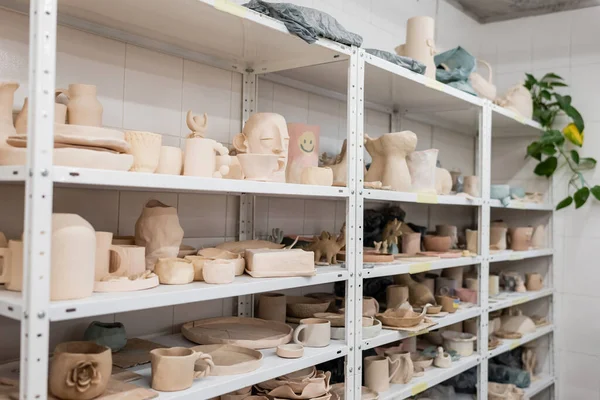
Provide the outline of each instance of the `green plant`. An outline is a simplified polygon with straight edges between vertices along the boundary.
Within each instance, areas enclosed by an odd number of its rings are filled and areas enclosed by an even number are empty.
[[[600,201],[600,186],[590,187],[582,172],[588,170],[594,169],[596,165],[596,159],[589,157],[581,157],[576,149],[569,150],[566,145],[567,140],[574,145],[579,147],[583,147],[585,123],[579,111],[572,104],[572,96],[564,96],[555,92],[556,88],[567,86],[562,77],[552,73],[548,73],[538,80],[532,74],[526,74],[527,78],[524,86],[530,91],[533,102],[533,118],[543,126],[544,132],[539,139],[531,143],[527,148],[527,157],[532,157],[539,161],[534,170],[535,175],[550,177],[560,168],[567,166],[572,173],[569,183],[569,193],[574,192],[557,204],[556,211],[574,204],[577,209],[585,204],[591,194]],[[556,117],[563,112],[571,121],[561,130],[554,129]],[[559,166],[559,159],[564,160],[563,164]]]

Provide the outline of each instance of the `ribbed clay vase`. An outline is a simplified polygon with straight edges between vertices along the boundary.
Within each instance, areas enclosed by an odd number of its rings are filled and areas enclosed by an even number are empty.
[[[434,60],[435,50],[434,36],[435,32],[435,20],[427,16],[416,16],[418,17],[409,18],[407,22],[407,26],[406,43],[403,50],[405,55],[422,63],[426,66],[425,76],[436,80],[436,68]]]
[[[409,192],[412,186],[411,177],[406,160],[407,156],[415,151],[417,140],[417,136],[412,131],[404,131],[393,133],[385,134],[376,139],[373,139],[365,135],[365,147],[371,156],[372,162],[370,167],[365,176],[365,182],[381,181],[384,186],[390,186],[392,190]]]
[[[4,139],[9,136],[16,135],[16,130],[13,124],[13,118],[12,111],[15,91],[19,88],[19,84],[15,82],[0,82],[0,145],[4,144]]]
[[[68,91],[69,102],[67,106],[68,120],[69,124],[76,125],[96,126],[101,127],[102,123],[103,108],[102,105],[97,98],[97,89],[95,85],[79,84],[70,84]]]
[[[438,149],[430,149],[424,151],[414,152],[408,156],[408,165],[412,182],[412,192],[427,193],[436,194],[436,166],[438,153]]]

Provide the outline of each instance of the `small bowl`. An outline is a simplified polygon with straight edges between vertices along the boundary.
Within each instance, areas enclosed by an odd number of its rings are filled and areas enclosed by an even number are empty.
[[[288,296],[286,300],[287,300],[286,308],[288,316],[299,318],[312,318],[315,313],[324,313],[328,308],[330,304],[330,300],[325,300],[299,296]]]
[[[411,359],[415,368],[420,367],[418,368],[425,369],[429,367],[433,364],[434,358],[426,356],[418,352],[411,352]]]
[[[326,319],[326,320],[330,321],[331,327],[344,327],[345,325],[345,315],[343,314],[339,314],[326,312],[324,313],[315,313],[313,316],[316,318]]]
[[[277,356],[282,358],[293,359],[302,357],[304,353],[304,349],[303,345],[299,344],[285,344],[277,346],[276,352]]]
[[[227,284],[233,282],[235,275],[235,264],[234,260],[226,260],[218,259],[216,260],[209,260],[204,263],[202,270],[202,274],[205,282],[211,284]]]
[[[496,185],[491,185],[490,190],[490,198],[492,199],[501,200],[505,198],[510,196],[510,186],[508,185],[504,185],[498,184]]]
[[[431,306],[426,310],[426,314],[431,315],[439,314],[441,312],[442,308],[442,306],[441,305],[437,305],[435,306]]]
[[[449,236],[444,236],[426,235],[423,239],[424,244],[426,251],[441,252],[446,252],[450,250],[452,242],[452,238]]]

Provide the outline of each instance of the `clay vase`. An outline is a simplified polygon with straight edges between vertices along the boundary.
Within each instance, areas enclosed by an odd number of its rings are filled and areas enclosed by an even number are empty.
[[[317,318],[306,318],[300,320],[300,324],[294,331],[293,340],[296,344],[300,344],[306,347],[325,347],[330,344],[331,334],[331,324],[329,320]]]
[[[103,394],[108,384],[112,369],[112,357],[110,348],[91,342],[65,342],[56,346],[50,363],[48,383],[50,393],[59,399],[74,400],[90,400]]]
[[[480,197],[479,184],[479,180],[477,176],[464,176],[463,192],[468,194],[474,197]]]
[[[507,246],[507,233],[508,229],[503,227],[497,226],[490,226],[490,250],[506,250]]]
[[[438,252],[446,252],[450,250],[452,239],[450,236],[442,236],[426,235],[424,238],[424,246],[427,251]]]
[[[102,124],[102,119],[103,109],[102,105],[97,98],[97,89],[95,85],[79,84],[70,84],[67,94],[69,101],[67,106],[68,118],[68,123],[74,125],[96,126],[101,128]]]
[[[400,361],[398,360],[392,361],[389,357],[379,356],[370,356],[364,358],[365,380],[365,385],[370,389],[378,393],[384,392],[390,389],[389,384],[400,368]]]
[[[436,225],[436,235],[439,236],[450,236],[451,238],[451,248],[454,249],[458,248],[458,229],[456,226],[450,225]]]
[[[421,234],[417,232],[418,233],[410,233],[402,235],[402,253],[409,255],[415,255],[421,251]]]
[[[154,173],[160,174],[181,175],[183,164],[183,153],[181,149],[177,147],[167,146],[162,146],[160,149],[160,153],[158,165]]]
[[[302,174],[305,169],[311,167],[318,167],[320,126],[308,125],[300,123],[288,123],[287,127],[289,135],[288,160],[286,171],[286,183],[302,183]]]
[[[333,170],[328,167],[307,167],[302,171],[301,176],[300,183],[305,184],[311,185],[326,186],[333,186]]]
[[[96,343],[100,346],[105,346],[110,348],[112,352],[117,352],[126,346],[127,338],[125,328],[123,324],[119,322],[107,323],[96,321],[92,321],[84,333],[84,340]]]
[[[286,298],[285,294],[275,293],[264,293],[259,296],[257,314],[257,318],[265,320],[271,320],[285,323],[286,317]]]
[[[27,135],[28,103],[28,97],[26,97],[23,106],[21,110],[18,114],[15,120],[15,128],[18,135]],[[59,103],[54,103],[54,120],[55,124],[65,124],[67,116],[67,106]],[[61,91],[57,91],[57,95],[61,93]]]
[[[276,181],[276,175],[283,171],[284,164],[281,161],[279,156],[274,154],[239,154],[237,157],[242,169],[244,176],[246,180],[263,181]]]
[[[109,248],[109,274],[116,276],[124,276],[129,277],[141,274],[146,270],[145,257],[145,247],[133,245],[111,245]]]
[[[409,192],[412,186],[411,175],[406,161],[406,157],[415,151],[417,142],[417,138],[414,132],[408,131],[385,134],[374,140],[365,134],[365,147],[372,158],[372,162],[370,167],[365,176],[365,182],[381,181],[384,186],[389,186],[392,190]]]
[[[409,18],[407,22],[407,26],[406,43],[403,51],[406,56],[423,63],[426,67],[425,76],[432,79],[436,80],[436,68],[434,60],[435,50],[434,36],[435,30],[435,20],[427,16],[416,16],[418,17]]]
[[[397,371],[393,376],[390,383],[399,384],[407,384],[412,380],[414,372],[414,366],[409,352],[405,351],[398,351],[394,349],[392,350],[387,350],[383,353],[393,361],[399,361],[399,367]]]
[[[372,317],[373,317],[378,313],[380,308],[379,304],[375,298],[366,296],[364,297],[363,298],[363,316]]]
[[[193,380],[202,377],[208,376],[210,372],[215,367],[210,355],[187,348],[181,347],[173,347],[171,348],[161,348],[150,351],[151,359],[151,386],[154,390],[170,392],[184,390],[192,386]]]
[[[526,287],[528,291],[538,291],[542,289],[543,287],[543,278],[541,274],[537,273],[527,273],[526,276]]]
[[[130,146],[129,154],[133,155],[134,159],[133,165],[130,169],[130,171],[137,172],[154,173],[158,167],[161,151],[162,135],[149,132],[137,131],[125,131],[125,140]]]
[[[93,292],[95,277],[95,264],[96,236],[92,225],[77,214],[60,214],[54,213],[52,217],[52,235],[50,300],[66,300],[83,298],[91,296]]]
[[[176,258],[183,238],[184,233],[181,227],[177,213],[177,209],[166,205],[157,200],[150,200],[146,204],[142,212],[135,225],[135,245],[146,247],[146,269],[153,270],[158,258]]]
[[[397,285],[389,285],[386,289],[386,301],[387,309],[395,309],[399,307],[409,299],[409,289],[407,286]]]
[[[430,149],[424,151],[414,152],[408,156],[408,165],[412,182],[412,191],[419,193],[427,193],[436,194],[436,166],[438,153],[438,149]]]
[[[467,229],[466,232],[466,242],[467,246],[466,247],[469,252],[475,254],[479,254],[479,237],[478,232],[477,230],[473,230]]]
[[[112,232],[95,232],[96,241],[95,262],[95,281],[99,281],[103,278],[109,274],[110,262],[110,248],[112,244],[113,234]]]
[[[531,241],[533,234],[533,227],[519,227],[509,229],[508,236],[510,244],[510,248],[515,251],[526,251],[530,249],[531,245]]]
[[[540,225],[535,228],[531,241],[531,246],[535,249],[545,248],[546,246],[546,228],[544,225]]]
[[[21,241],[10,240],[8,243],[8,248],[2,250],[5,250],[5,257],[2,277],[4,277],[5,289],[13,291],[22,291],[23,281],[23,242]]]
[[[194,266],[190,260],[175,258],[159,258],[154,269],[154,273],[158,276],[160,284],[181,285],[191,283],[194,279]]]
[[[14,93],[19,88],[19,84],[15,82],[0,82],[0,145],[5,145],[5,140],[8,136],[12,136],[16,134],[16,130],[13,124],[13,117],[12,112],[14,100]]]
[[[436,167],[436,190],[437,194],[442,195],[447,195],[451,193],[452,187],[452,177],[449,171],[443,168]]]
[[[228,156],[229,152],[227,148],[214,140],[206,138],[195,137],[186,139],[185,143],[183,175],[190,176],[221,178],[229,173],[229,166],[231,163],[231,158]],[[217,154],[220,155],[219,160],[221,164],[217,165]]]

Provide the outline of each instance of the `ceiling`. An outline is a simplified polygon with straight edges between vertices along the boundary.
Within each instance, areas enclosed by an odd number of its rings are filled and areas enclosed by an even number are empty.
[[[534,16],[556,12],[596,6],[600,6],[600,0],[447,0],[451,3],[457,6],[465,12],[480,22],[484,23]]]

